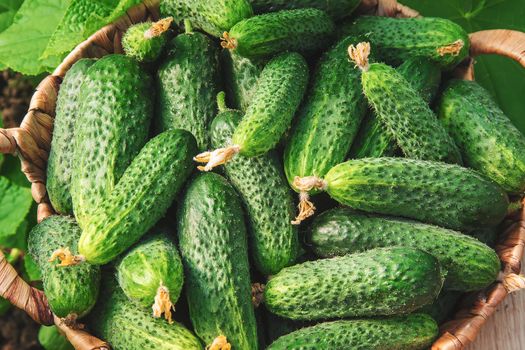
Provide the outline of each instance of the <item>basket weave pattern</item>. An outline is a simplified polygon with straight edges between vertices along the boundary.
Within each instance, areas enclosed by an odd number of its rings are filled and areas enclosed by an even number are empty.
[[[63,77],[73,64],[81,58],[98,58],[113,53],[122,53],[121,40],[123,34],[130,25],[149,19],[155,20],[159,19],[159,0],[145,0],[142,4],[130,9],[121,19],[101,29],[75,48],[55,71],[41,82],[34,93],[29,110],[19,128],[7,129],[0,129],[0,153],[18,155],[22,162],[22,169],[31,183],[33,199],[38,203],[38,222],[54,213],[46,192],[46,166],[51,143],[53,123],[58,92]],[[500,280],[486,290],[478,293],[473,304],[466,305],[458,311],[453,320],[443,325],[441,331],[441,336],[434,344],[431,350],[460,350],[473,341],[485,322],[509,293],[525,287],[524,279],[519,277],[525,245],[525,211],[523,207],[507,217],[507,229],[500,236],[500,240],[496,248],[502,262],[503,269]],[[0,252],[0,295],[16,306],[24,310],[37,322],[49,325],[55,323],[66,335],[76,349],[89,350],[104,350],[110,348],[108,344],[91,336],[81,329],[72,329],[51,313],[47,300],[42,292],[30,286],[19,277],[14,269],[6,260],[4,255]],[[525,33],[506,30],[489,30],[471,34],[471,59],[456,70],[456,75],[464,79],[474,80],[473,58],[482,54],[497,54],[510,57],[525,67]],[[394,17],[418,17],[419,13],[392,0],[363,0],[359,12]]]

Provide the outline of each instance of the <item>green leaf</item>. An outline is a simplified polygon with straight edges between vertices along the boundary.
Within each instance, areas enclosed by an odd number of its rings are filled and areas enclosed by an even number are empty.
[[[27,282],[39,281],[43,278],[42,277],[40,270],[34,261],[28,253],[24,257],[24,268]]]
[[[4,30],[10,26],[16,13],[22,4],[24,0],[3,0],[0,4],[0,32],[4,31]]]
[[[6,178],[18,186],[28,188],[32,186],[21,170],[21,166],[20,161],[17,157],[11,155],[7,155],[4,157],[4,161],[0,169],[0,175]]]
[[[18,186],[4,177],[0,177],[0,246],[7,248],[15,247],[25,249],[26,243],[25,241],[28,229],[28,223],[26,218],[32,206],[33,202],[30,189]]]
[[[417,10],[424,16],[444,17],[454,21],[464,27],[469,33],[489,29],[511,29],[525,32],[525,7],[522,0],[401,0],[401,2]],[[475,70],[477,81],[491,92],[500,106],[522,133],[525,133],[525,105],[522,101],[522,93],[525,89],[525,69],[515,62],[509,59],[495,56],[484,56],[476,59]]]

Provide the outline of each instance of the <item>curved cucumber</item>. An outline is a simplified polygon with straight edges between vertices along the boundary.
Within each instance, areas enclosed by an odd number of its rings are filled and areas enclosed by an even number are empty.
[[[396,246],[402,246],[421,249],[435,256],[447,273],[444,288],[448,290],[463,291],[474,291],[483,289],[495,281],[500,270],[500,261],[494,250],[472,237],[467,236],[455,231],[413,221],[381,216],[359,213],[347,208],[341,208],[325,212],[316,218],[308,235],[309,242],[316,254],[323,257],[329,257],[364,251],[374,248]]]
[[[84,229],[78,245],[79,253],[90,263],[100,265],[108,263],[131,246],[155,224],[165,213],[191,173],[192,169],[192,156],[196,151],[196,143],[194,138],[190,133],[183,130],[171,130],[163,133],[149,141],[130,165],[113,191],[104,201]]]
[[[252,58],[268,57],[286,51],[295,51],[303,53],[309,53],[326,48],[330,43],[335,26],[331,18],[323,11],[316,9],[309,8],[307,9],[287,10],[255,16],[239,22],[232,27],[223,37],[223,47],[233,50],[241,56]]]
[[[317,68],[306,102],[301,106],[294,129],[284,152],[284,169],[289,182],[293,186],[294,177],[316,176],[321,178],[334,166],[344,161],[364,115],[366,111],[366,101],[361,91],[360,72],[349,60],[347,51],[349,46],[357,42],[354,38],[350,37],[343,40],[323,56]]]
[[[219,66],[218,50],[212,41],[202,33],[191,32],[179,35],[171,42],[169,54],[157,71],[157,112],[156,127],[162,131],[173,129],[182,129],[190,131],[196,137],[199,150],[207,150],[209,146],[208,128],[210,123],[217,112],[215,98],[219,90]]]
[[[44,291],[53,312],[59,317],[76,316],[81,317],[87,314],[95,304],[99,293],[100,271],[97,266],[86,264],[65,267],[57,266],[56,262],[50,262],[49,258],[55,250],[64,247],[68,247],[75,253],[81,231],[73,218],[62,216],[51,216],[33,228],[29,234],[28,241],[29,253],[41,271],[43,281]]]
[[[71,190],[72,200],[75,216],[81,228],[85,228],[92,219],[93,212],[99,207],[103,199],[112,191],[127,167],[146,142],[153,110],[152,105],[152,88],[151,79],[134,59],[121,55],[107,55],[91,66],[81,87],[79,98],[79,114],[75,129],[75,139]]]
[[[494,101],[488,92],[475,82],[455,80],[448,85],[442,96],[439,107],[439,116],[443,124],[459,146],[466,164],[500,184],[506,191],[515,194],[519,194],[525,191],[525,137],[520,133]]]
[[[444,274],[436,258],[425,252],[405,247],[373,249],[363,253],[352,254],[340,257],[312,261],[286,268],[272,278],[266,286],[264,293],[265,304],[269,311],[283,317],[299,320],[312,320],[348,317],[384,316],[409,313],[435,300],[441,290]]]
[[[311,327],[304,328],[279,338],[278,340],[271,344],[268,350],[335,350],[358,349],[376,350],[385,349],[421,350],[429,348],[438,335],[438,325],[430,316],[423,314],[414,314],[410,315],[381,319],[345,320],[321,323]]]
[[[330,1],[308,0],[250,0],[255,13],[258,14],[277,11],[304,8],[316,8],[324,11],[335,20],[338,20],[351,15],[353,11],[357,8],[360,2],[359,0],[342,0]]]
[[[267,154],[251,158],[241,157],[234,159],[225,165],[226,174],[243,199],[250,222],[250,241],[251,251],[255,265],[260,272],[266,275],[272,275],[278,272],[283,268],[294,263],[299,249],[299,243],[297,229],[291,223],[294,213],[294,202],[288,186],[282,173],[281,165],[277,155],[271,152]],[[214,147],[222,147],[230,144],[232,135],[243,116],[240,112],[232,110],[223,110],[214,120],[211,127],[212,141]]]
[[[210,344],[218,337],[225,337],[234,349],[243,350],[258,350],[256,323],[251,298],[251,290],[246,231],[241,201],[234,189],[222,176],[212,173],[205,173],[195,178],[188,188],[180,208],[178,233],[180,249],[186,276],[186,293],[188,300],[190,315],[195,331],[206,344]]]
[[[50,201],[56,211],[61,214],[73,214],[73,210],[70,190],[72,178],[74,143],[70,141],[74,139],[75,131],[75,124],[79,115],[79,101],[80,87],[84,79],[89,68],[96,61],[92,59],[81,59],[71,67],[65,76],[60,88],[57,99],[56,114],[54,121],[53,137],[47,167],[47,179],[46,186]]]

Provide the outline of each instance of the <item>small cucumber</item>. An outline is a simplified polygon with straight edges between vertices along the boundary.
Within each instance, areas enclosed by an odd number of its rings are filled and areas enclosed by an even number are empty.
[[[172,129],[182,129],[190,131],[196,137],[199,150],[203,151],[209,148],[208,128],[210,123],[217,112],[215,101],[216,96],[219,91],[219,52],[212,41],[204,33],[192,32],[187,22],[186,33],[178,35],[170,44],[168,55],[157,71],[157,112],[156,127],[161,131]]]
[[[358,0],[338,0],[334,1],[304,0],[250,0],[255,13],[258,14],[283,10],[306,8],[316,8],[324,11],[335,20],[338,20],[351,15],[361,2]]]
[[[410,313],[434,301],[441,289],[445,272],[441,270],[438,260],[431,255],[422,251],[405,247],[396,247],[392,248],[377,248],[365,252],[327,259],[315,260],[283,269],[268,282],[264,291],[264,302],[269,311],[280,316],[296,320],[316,320],[332,318],[385,316]]]
[[[385,349],[394,350],[421,350],[429,348],[438,335],[438,325],[430,316],[423,314],[413,314],[411,315],[380,319],[342,320],[322,323],[293,332],[280,338],[269,346],[268,350],[345,350],[352,349],[381,350]]]
[[[80,227],[84,229],[87,223],[91,221],[93,212],[99,207],[103,199],[112,191],[127,167],[146,142],[153,110],[151,79],[135,59],[122,55],[108,55],[94,63],[88,71],[80,90],[78,120],[75,127],[75,134],[71,191],[74,213]]]
[[[234,159],[225,165],[226,174],[243,199],[250,222],[250,243],[251,251],[256,268],[265,275],[273,275],[285,267],[293,264],[298,254],[299,244],[297,229],[291,223],[294,213],[294,201],[281,169],[281,165],[276,153],[271,152],[260,156],[251,158],[241,157]],[[219,114],[212,123],[211,131],[212,143],[214,147],[222,147],[230,144],[232,135],[243,116],[241,112],[227,109],[224,104],[224,96],[222,93],[219,97]]]
[[[459,166],[442,163],[401,158],[364,158],[366,159],[351,160],[336,166],[329,171],[324,179],[312,178],[298,179],[296,185],[305,191],[314,188],[323,189],[334,199],[340,203],[367,212],[404,217],[460,231],[468,231],[476,228],[491,227],[501,222],[505,216],[509,203],[506,193],[495,183],[476,172]]]
[[[74,350],[74,348],[64,335],[61,334],[56,326],[41,326],[38,333],[38,340],[40,344],[46,350]]]
[[[160,11],[162,16],[173,16],[176,22],[180,24],[185,20],[189,20],[198,28],[214,36],[219,37],[234,25],[240,21],[253,15],[253,10],[248,0],[215,0],[211,1],[207,0],[164,0],[160,2]]]
[[[265,67],[262,72],[252,101],[244,117],[235,130],[232,136],[232,144],[227,147],[197,155],[194,159],[198,162],[208,164],[198,168],[208,172],[216,166],[226,163],[238,153],[243,156],[250,157],[262,155],[275,147],[289,127],[306,89],[308,77],[308,65],[302,56],[296,53],[284,53],[273,58]]]
[[[212,173],[198,175],[189,186],[180,208],[178,236],[186,280],[186,293],[188,300],[190,317],[197,335],[207,344],[227,339],[232,348],[240,350],[257,350],[258,346],[255,315],[251,300],[251,291],[246,232],[241,201],[234,189],[222,176]]]
[[[396,141],[387,131],[372,110],[365,118],[352,146],[349,156],[350,158],[387,157],[396,155],[398,149]],[[418,58],[412,58],[405,61],[402,65],[397,68],[398,72],[403,76],[428,104],[430,104],[438,90],[441,80],[441,70],[436,64],[426,59]]]
[[[152,237],[138,244],[123,257],[116,267],[118,283],[128,298],[137,302],[144,307],[153,309],[153,315],[159,318],[163,312],[167,320],[171,323],[171,310],[179,298],[183,283],[183,266],[177,248],[163,233]]]
[[[81,59],[72,66],[65,76],[60,88],[57,99],[56,114],[54,121],[54,129],[52,142],[48,160],[46,188],[52,205],[56,212],[67,215],[73,214],[73,210],[70,189],[71,187],[73,162],[74,144],[71,140],[74,139],[75,129],[75,124],[79,115],[79,101],[80,87],[85,77],[88,70],[96,61],[92,59]]]
[[[488,92],[475,82],[458,80],[452,80],[444,91],[439,104],[439,116],[444,126],[457,143],[465,161],[466,165],[476,170],[490,178],[499,184],[508,192],[514,194],[522,194],[525,190],[525,137],[511,122],[494,101]]]
[[[151,63],[157,60],[161,54],[167,42],[167,33],[174,18],[168,17],[153,23],[149,22],[140,23],[133,25],[127,29],[122,39],[122,44],[125,54],[136,59],[139,62]]]
[[[364,16],[344,24],[340,29],[341,35],[354,35],[366,38],[374,47],[378,58],[394,65],[398,65],[411,58],[416,57],[426,58],[436,63],[444,69],[452,69],[466,58],[469,52],[470,42],[468,35],[462,27],[448,19],[440,18],[422,17],[405,19],[375,16]]]
[[[349,48],[350,56],[362,70],[361,78],[364,93],[374,110],[378,118],[391,136],[395,139],[397,144],[406,157],[425,160],[442,161],[461,164],[461,158],[458,148],[422,97],[398,71],[391,67],[381,63],[368,63],[368,56],[370,49],[369,43],[362,43]]]
[[[380,247],[401,246],[421,249],[435,256],[447,273],[444,289],[467,292],[481,290],[495,281],[500,270],[500,261],[495,251],[476,239],[455,231],[413,221],[382,216],[360,213],[347,208],[339,208],[325,212],[316,218],[308,235],[308,241],[316,254],[323,257],[333,257],[367,250]]]
[[[48,260],[55,250],[64,247],[72,248],[74,254],[81,234],[81,230],[72,218],[64,216],[51,216],[40,223],[30,231],[28,239],[28,247],[29,253],[40,269],[43,279],[44,291],[53,313],[60,317],[81,317],[87,314],[95,304],[99,293],[100,271],[97,266],[86,264],[64,267]]]
[[[270,57],[284,51],[295,51],[307,54],[326,48],[331,41],[335,26],[331,18],[323,11],[316,9],[309,8],[305,9],[287,10],[255,16],[241,21],[234,25],[228,32],[224,33],[221,43],[223,47],[234,51],[243,57],[252,58]]]

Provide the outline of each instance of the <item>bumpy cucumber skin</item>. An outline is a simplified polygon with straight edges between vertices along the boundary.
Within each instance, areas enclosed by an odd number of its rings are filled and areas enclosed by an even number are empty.
[[[435,300],[441,290],[444,272],[440,268],[438,260],[428,253],[405,247],[371,249],[367,252],[326,259],[312,261],[286,268],[272,278],[266,286],[264,293],[265,304],[269,311],[281,316],[296,320],[315,320],[332,318],[382,316],[409,313]]]
[[[370,41],[378,58],[394,65],[399,65],[408,59],[415,57],[427,58],[435,62],[444,69],[451,69],[468,57],[470,42],[468,35],[460,26],[449,20],[441,18],[433,18],[429,17],[404,19],[374,16],[364,16],[355,21],[348,22],[339,29],[343,35],[351,35],[364,36],[365,40]],[[463,46],[458,53],[440,54],[439,49],[452,44],[460,40]]]
[[[224,84],[227,91],[226,96],[230,106],[239,110],[246,111],[252,100],[256,90],[259,77],[265,65],[258,61],[251,60],[243,57],[232,51],[226,49],[221,52],[221,66],[223,73]]]
[[[121,55],[107,55],[91,66],[81,87],[79,99],[79,115],[75,132],[71,193],[75,216],[82,229],[91,221],[93,212],[98,208],[106,195],[111,192],[128,166],[146,142],[153,110],[152,97],[152,80],[134,59]]]
[[[45,350],[74,350],[74,349],[70,342],[66,339],[64,335],[60,334],[57,327],[53,325],[48,327],[46,326],[41,326],[38,335],[38,340],[39,342]]]
[[[438,335],[438,325],[430,316],[423,314],[413,314],[411,315],[382,319],[342,320],[322,323],[302,329],[281,337],[270,346],[267,350],[344,350],[348,349],[363,350],[380,350],[384,349],[395,350],[419,350],[429,348]]]
[[[295,207],[293,197],[284,177],[277,154],[272,152],[256,157],[238,157],[229,162],[225,166],[226,175],[242,197],[246,208],[250,223],[250,242],[251,252],[256,268],[265,275],[273,275],[285,267],[293,264],[298,254],[299,246],[297,227],[290,223],[294,218]],[[211,124],[212,143],[215,148],[225,147],[231,143],[231,137],[233,133],[243,116],[241,112],[232,110],[227,110],[220,113]]]
[[[29,234],[28,241],[29,253],[40,269],[43,279],[44,291],[54,314],[61,318],[70,315],[81,317],[88,313],[95,304],[99,293],[100,269],[96,266],[85,264],[75,266],[63,267],[57,266],[57,262],[48,261],[54,251],[67,246],[75,254],[81,231],[74,219],[64,216],[51,216],[33,228]]]
[[[186,294],[188,298],[190,317],[197,335],[207,344],[211,344],[216,337],[221,335],[226,336],[233,349],[246,350],[258,349],[256,324],[253,307],[251,303],[251,292],[247,242],[247,237],[241,201],[234,189],[222,176],[212,173],[205,173],[195,178],[188,188],[179,213],[179,227],[178,232],[180,249],[186,276]]]
[[[506,214],[509,203],[506,193],[495,183],[474,171],[456,165],[402,158],[368,158],[356,160],[350,160],[331,169],[325,178],[329,195],[339,203],[368,212],[410,218],[459,231],[468,231],[476,228],[494,226],[501,222]]]
[[[494,101],[488,92],[475,82],[456,80],[449,83],[442,96],[439,105],[439,117],[443,124],[459,146],[465,161],[466,165],[476,170],[490,178],[499,184],[508,192],[515,194],[519,194],[525,191],[525,138],[511,122]]]
[[[167,40],[165,33],[154,37],[148,38],[145,37],[145,33],[151,28],[152,22],[145,22],[143,23],[139,23],[130,27],[125,33],[122,39],[122,45],[126,55],[134,58],[140,62],[150,63],[156,61],[159,57],[166,44]]]
[[[190,175],[193,169],[192,157],[197,151],[195,138],[189,132],[182,130],[169,130],[150,140],[144,147],[128,168],[115,188],[92,216],[92,220],[88,224],[83,231],[78,246],[79,253],[90,263],[100,265],[108,263],[132,245],[154,225],[163,216]]]
[[[263,154],[274,148],[279,142],[283,135],[290,126],[294,115],[302,99],[306,89],[309,73],[307,64],[303,57],[296,53],[284,53],[272,59],[264,68],[259,79],[258,85],[251,104],[246,112],[245,116],[236,129],[232,137],[232,143],[240,147],[240,154],[249,157]]]
[[[170,300],[174,305],[180,296],[183,283],[183,269],[181,260],[176,246],[168,239],[166,235],[156,235],[138,244],[127,253],[117,265],[117,278],[120,286],[128,298],[136,301],[145,307],[150,307],[154,304],[154,300],[158,289],[161,284],[167,288],[170,294]]]
[[[208,126],[217,112],[216,97],[219,90],[219,51],[210,39],[200,32],[179,34],[170,44],[169,54],[159,68],[157,74],[157,128],[161,131],[172,129],[182,129],[190,131],[197,140],[199,150],[203,151],[209,148]]]
[[[212,1],[206,0],[164,0],[160,2],[160,9],[162,17],[173,16],[175,21],[180,24],[186,19],[189,19],[194,27],[199,28],[214,36],[219,37],[233,26],[240,21],[253,15],[253,10],[248,0],[216,0]]]
[[[378,63],[373,63],[366,72],[363,72],[362,77],[363,90],[368,100],[373,107],[377,117],[390,135],[396,140],[397,144],[406,157],[417,159],[440,161],[461,164],[461,156],[457,147],[428,105],[404,77],[392,67]]]
[[[402,246],[420,249],[432,254],[438,259],[441,265],[447,272],[444,289],[466,292],[480,290],[486,287],[495,281],[500,270],[500,261],[495,251],[474,238],[455,231],[413,221],[389,217],[360,213],[347,208],[339,208],[325,212],[316,218],[308,235],[309,243],[316,254],[323,257],[330,257],[365,251],[373,248],[395,246]]]
[[[268,57],[284,51],[295,51],[307,54],[326,48],[331,41],[335,26],[331,18],[324,11],[308,8],[310,9],[285,10],[273,13],[264,14],[252,17],[239,22],[228,31],[229,35],[235,42],[236,46],[235,51],[242,56],[252,58]]]
[[[304,8],[316,8],[324,11],[335,20],[338,20],[351,15],[354,10],[356,9],[360,2],[361,1],[355,0],[322,1],[316,0],[290,0],[292,1],[284,0],[250,0],[255,13],[258,14],[277,11]]]
[[[79,112],[79,106],[78,102],[80,91],[80,87],[86,75],[87,71],[95,61],[91,59],[81,59],[71,67],[65,76],[60,88],[57,99],[56,114],[54,121],[54,130],[51,148],[49,155],[47,170],[47,181],[46,186],[49,198],[56,212],[67,215],[73,213],[73,209],[70,190],[73,164],[74,143],[70,141],[74,139],[75,127]]]
[[[349,45],[359,42],[354,38],[348,37],[340,42],[324,55],[318,66],[306,101],[300,108],[295,126],[284,152],[284,168],[288,181],[292,186],[295,177],[316,176],[321,178],[334,166],[344,161],[366,111],[366,101],[362,93],[360,71],[349,61],[347,52]]]

